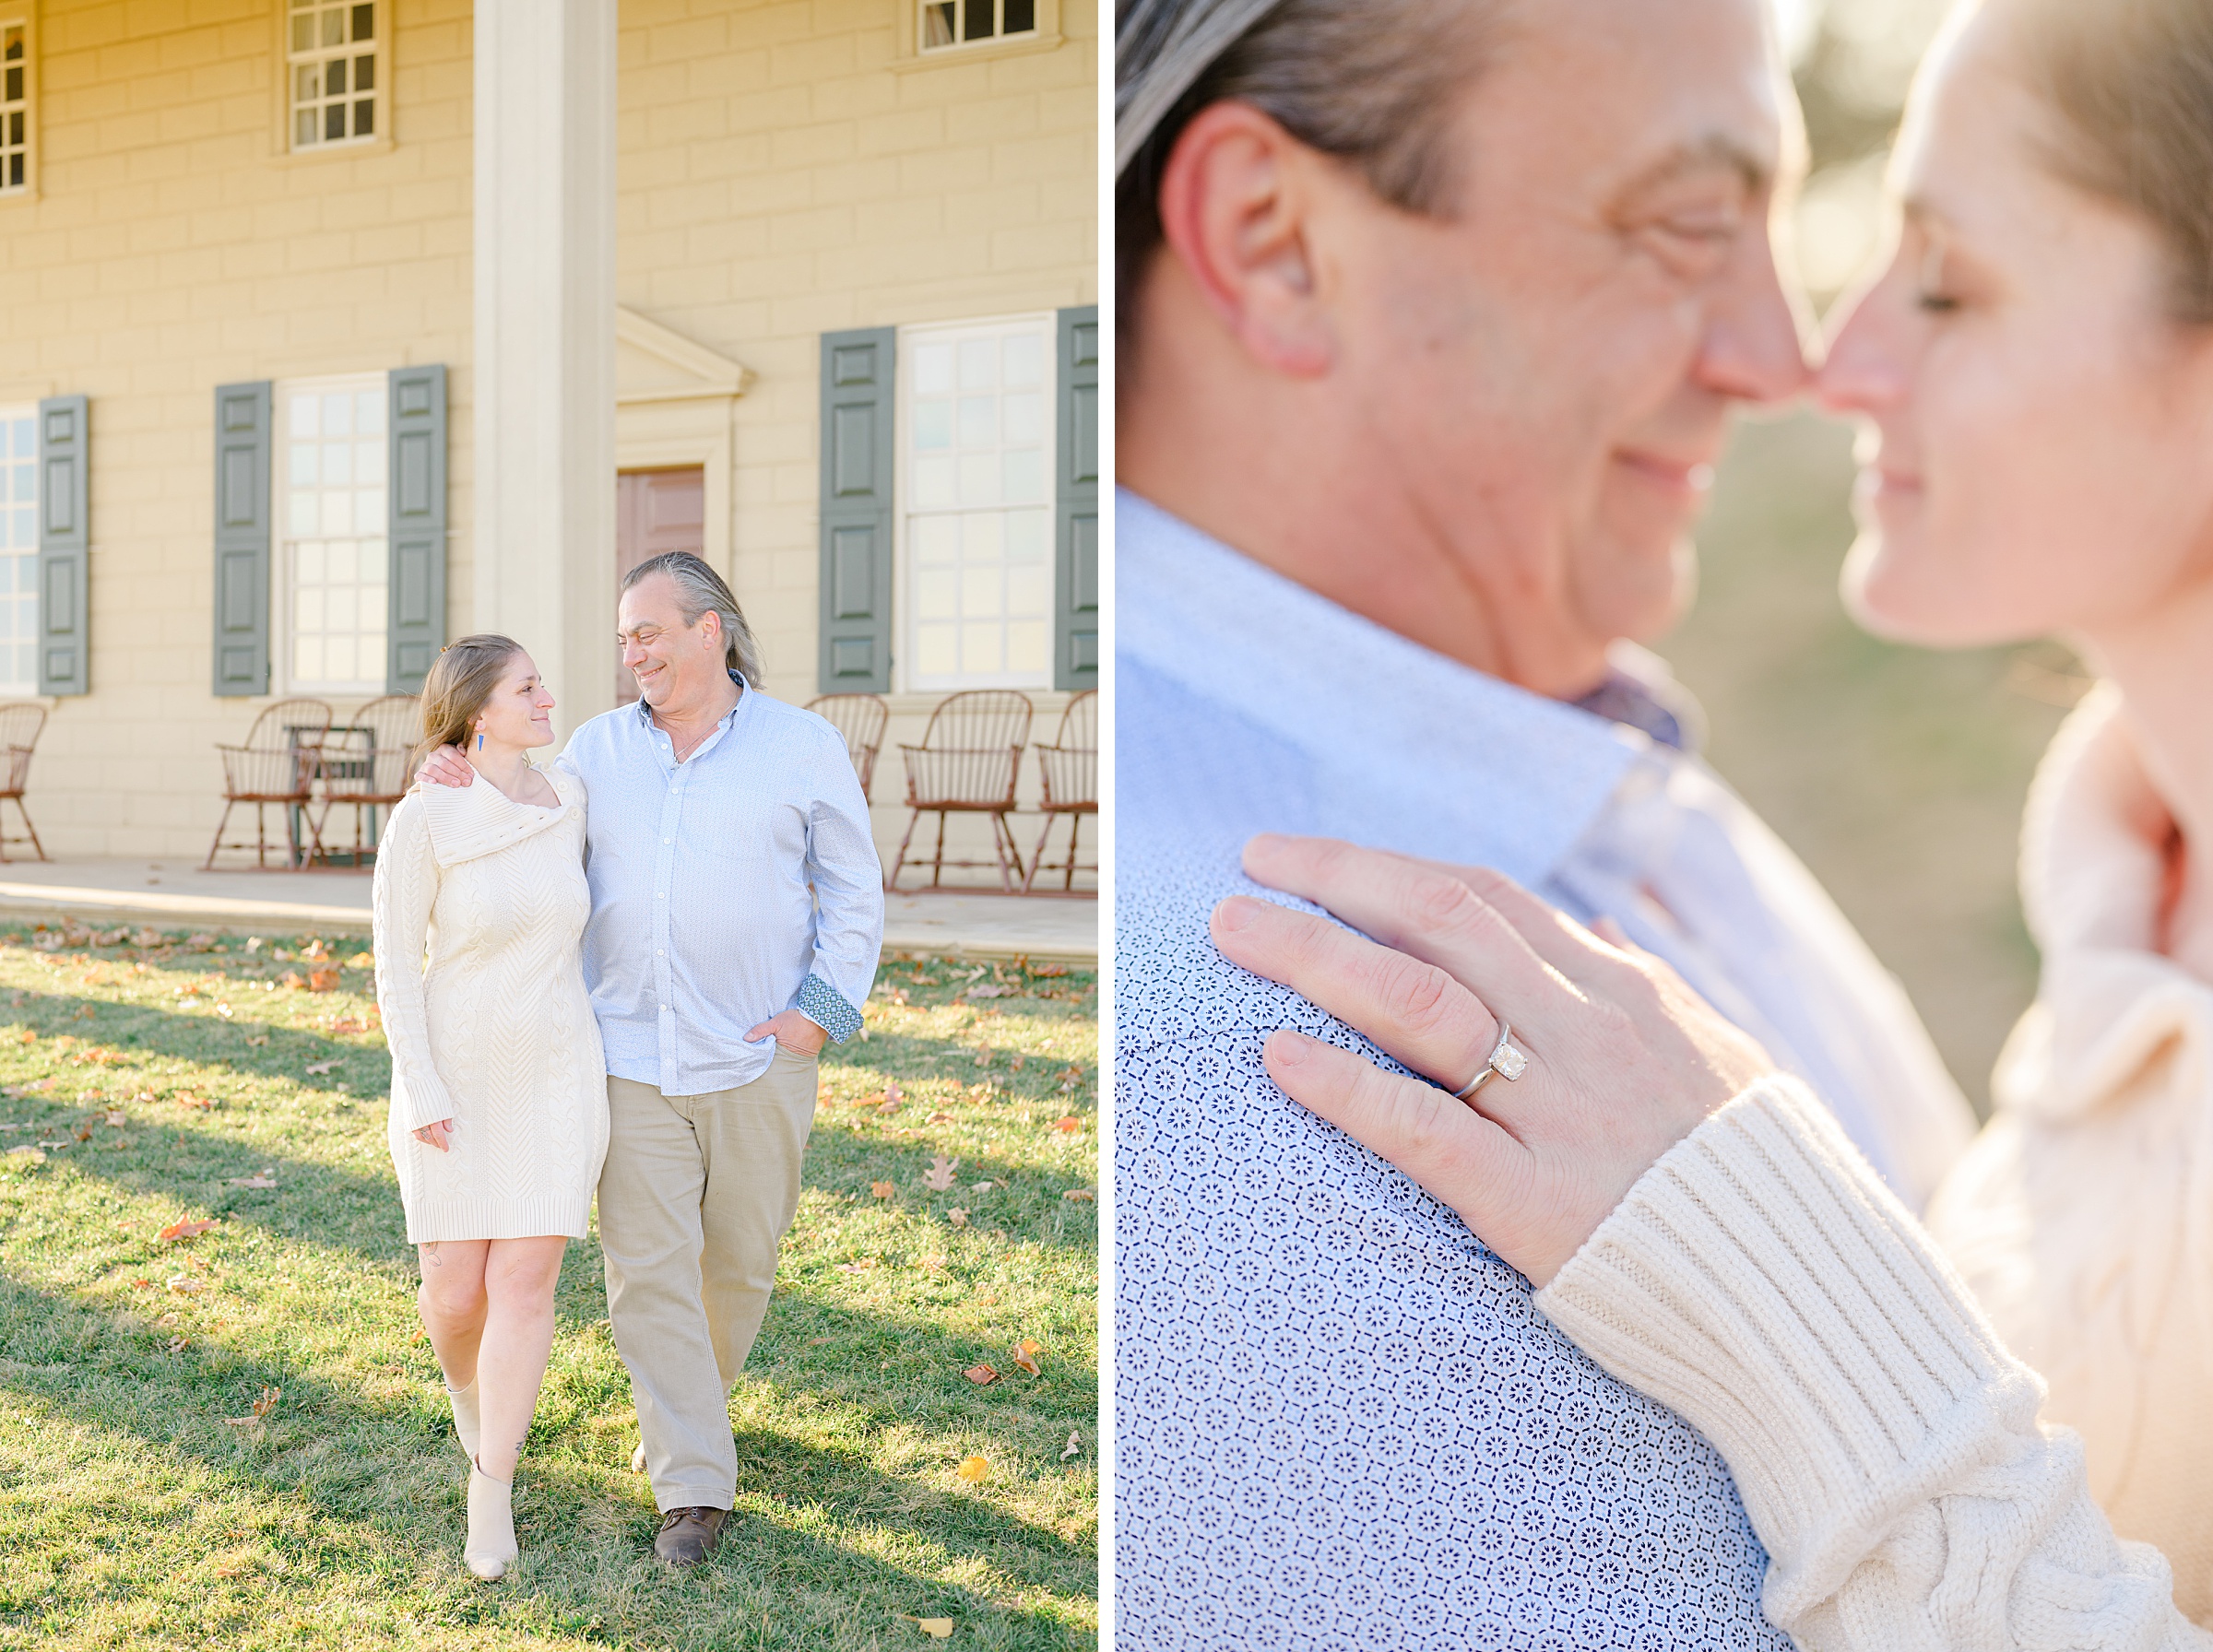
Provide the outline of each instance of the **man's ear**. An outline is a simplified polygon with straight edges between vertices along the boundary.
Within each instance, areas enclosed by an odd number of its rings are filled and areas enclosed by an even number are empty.
[[[1169,156],[1156,197],[1166,242],[1216,314],[1249,354],[1276,372],[1314,378],[1328,371],[1334,355],[1334,336],[1320,293],[1310,238],[1315,154],[1267,114],[1249,104],[1222,100],[1201,111],[1180,134]]]

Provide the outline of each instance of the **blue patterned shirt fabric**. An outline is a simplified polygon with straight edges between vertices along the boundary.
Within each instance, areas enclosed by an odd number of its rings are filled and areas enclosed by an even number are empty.
[[[840,1043],[858,1031],[879,959],[884,922],[883,881],[865,802],[843,738],[825,719],[748,688],[734,671],[742,691],[737,705],[682,763],[643,701],[591,719],[576,730],[557,762],[583,778],[588,792],[586,870],[594,907],[583,938],[585,971],[611,1075],[652,1085],[673,1096],[737,1088],[763,1076],[775,1056],[774,1038],[747,1042],[746,1032],[781,1011],[797,1008]]]
[[[1535,697],[1435,655],[1296,586],[1125,491],[1117,533],[1116,1210],[1117,1646],[1330,1652],[1393,1648],[1786,1648],[1757,1606],[1765,1562],[1722,1461],[1679,1417],[1607,1377],[1539,1314],[1528,1282],[1409,1178],[1278,1092],[1259,1060],[1266,1032],[1292,1026],[1379,1059],[1365,1040],[1289,991],[1227,964],[1207,940],[1208,913],[1231,892],[1294,902],[1241,876],[1238,849],[1257,831],[1314,832],[1504,871],[1584,920],[1608,913],[1825,1092],[1848,1129],[1913,1203],[1968,1139],[1972,1119],[1904,998],[1796,862],[1698,760],[1607,716]]]

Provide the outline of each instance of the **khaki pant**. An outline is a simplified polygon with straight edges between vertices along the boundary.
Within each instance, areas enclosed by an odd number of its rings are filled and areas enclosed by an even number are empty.
[[[763,1323],[775,1279],[777,1245],[795,1213],[817,1092],[817,1058],[779,1048],[767,1073],[740,1089],[670,1098],[650,1085],[609,1077],[609,1144],[598,1187],[599,1223],[613,1335],[631,1375],[648,1471],[658,1508],[734,1506],[737,1461],[727,1398]]]

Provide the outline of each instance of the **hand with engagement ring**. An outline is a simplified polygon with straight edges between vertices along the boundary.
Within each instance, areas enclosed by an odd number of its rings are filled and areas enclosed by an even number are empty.
[[[442,1152],[450,1151],[450,1139],[456,1127],[456,1120],[448,1118],[414,1129],[411,1133],[415,1139]]]
[[[1248,843],[1243,867],[1254,880],[1319,904],[1358,931],[1262,900],[1236,896],[1216,906],[1210,928],[1216,946],[1231,962],[1291,987],[1433,1082],[1385,1071],[1360,1056],[1293,1031],[1272,1033],[1262,1054],[1269,1074],[1285,1093],[1390,1161],[1450,1206],[1498,1255],[1541,1287],[1550,1281],[1652,1163],[1711,1114],[1776,1067],[1756,1043],[1711,1009],[1670,968],[1607,925],[1604,939],[1491,870],[1450,867],[1328,840],[1265,835]]]

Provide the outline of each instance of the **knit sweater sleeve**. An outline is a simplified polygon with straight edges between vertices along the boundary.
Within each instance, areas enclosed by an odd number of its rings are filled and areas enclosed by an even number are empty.
[[[1805,1647],[1858,1652],[2178,1652],[2213,1647],[2172,1606],[2168,1564],[2152,1548],[2118,1540],[2089,1493],[2078,1439],[2037,1424],[2042,1383],[1998,1342],[1955,1274],[1810,1093],[1794,1080],[1774,1078],[1748,1090],[1655,1163],[1538,1299],[1542,1310],[1611,1375],[1679,1411],[1724,1456],[1771,1564],[1762,1599],[1769,1618]]]
[[[401,1107],[409,1129],[456,1116],[454,1103],[432,1060],[425,986],[425,951],[430,914],[438,890],[440,873],[424,814],[405,799],[394,810],[380,839],[373,883],[373,928],[378,1002],[393,1062],[395,1104]]]

